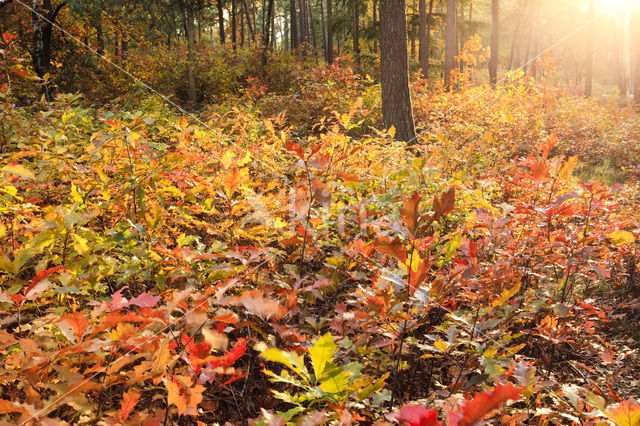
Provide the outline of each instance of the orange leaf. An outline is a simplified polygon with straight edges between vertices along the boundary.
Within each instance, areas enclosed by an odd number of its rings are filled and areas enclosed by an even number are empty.
[[[120,416],[123,421],[127,419],[129,415],[135,407],[140,397],[140,393],[139,393],[132,389],[123,394],[123,399],[121,405]]]
[[[403,200],[403,205],[401,211],[402,219],[410,234],[414,235],[417,227],[418,219],[418,207],[422,197],[419,193],[415,192],[412,196],[413,197]]]
[[[78,311],[64,315],[61,319],[69,324],[76,334],[76,338],[81,341],[84,334],[88,325],[88,322],[84,314]]]
[[[438,220],[439,218],[453,211],[455,203],[456,198],[455,187],[451,187],[448,191],[440,196],[440,198],[434,196],[433,204],[434,216],[434,220]]]
[[[548,172],[548,168],[543,161],[539,161],[532,165],[531,166],[531,171],[533,179],[538,180],[543,178],[547,176]]]
[[[226,194],[229,200],[237,188],[242,182],[246,180],[248,173],[246,169],[242,169],[232,168],[225,177],[223,182]]]
[[[197,406],[203,399],[202,393],[205,389],[205,387],[201,385],[192,385],[192,379],[188,376],[175,376],[174,378],[168,381],[166,386],[168,391],[168,405],[175,404],[179,415],[197,416]]]
[[[631,398],[621,403],[617,406],[613,408],[608,408],[606,413],[610,419],[620,426],[636,426],[640,425],[640,404],[636,400]]]

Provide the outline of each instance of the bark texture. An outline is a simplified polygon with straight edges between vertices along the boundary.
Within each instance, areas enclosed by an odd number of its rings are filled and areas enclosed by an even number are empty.
[[[382,109],[385,128],[395,127],[395,138],[400,141],[413,142],[415,135],[415,129],[409,85],[407,41],[407,32],[405,6],[405,0],[382,0],[380,4],[381,34],[381,67]]]

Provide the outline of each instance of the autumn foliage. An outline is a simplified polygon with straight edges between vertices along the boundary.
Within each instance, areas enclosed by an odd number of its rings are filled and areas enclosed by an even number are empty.
[[[618,123],[604,123],[568,105],[564,91],[516,77],[481,100],[472,87],[451,94],[416,84],[416,116],[425,131],[415,154],[372,126],[380,123],[376,86],[344,65],[300,71],[297,97],[261,76],[236,95],[243,103],[223,103],[191,116],[177,113],[154,97],[140,98],[134,109],[126,98],[99,109],[79,97],[64,94],[53,105],[18,108],[7,85],[1,98],[0,237],[0,419],[13,424],[206,424],[249,421],[254,424],[391,423],[415,425],[528,424],[640,424],[640,406],[637,401],[638,331],[627,325],[638,320],[638,200],[632,147],[640,134],[635,114],[604,102],[582,100],[599,111],[616,111]],[[610,182],[596,175],[604,166],[603,151],[617,168]],[[467,109],[449,117],[463,103]],[[587,135],[575,131],[590,125]]]

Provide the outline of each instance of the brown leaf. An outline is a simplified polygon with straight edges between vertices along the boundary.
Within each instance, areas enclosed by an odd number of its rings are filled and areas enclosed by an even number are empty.
[[[399,238],[392,240],[389,237],[383,236],[376,238],[374,244],[374,248],[379,252],[387,255],[392,257],[396,259],[401,263],[406,263],[406,254],[404,246]]]
[[[443,216],[453,211],[455,203],[456,198],[455,187],[451,187],[450,189],[439,197],[434,197],[433,204],[434,216],[434,220],[437,220]]]

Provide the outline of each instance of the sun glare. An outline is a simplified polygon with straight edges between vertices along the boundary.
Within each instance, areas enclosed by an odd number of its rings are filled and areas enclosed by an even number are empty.
[[[606,0],[601,2],[601,7],[605,7],[607,8],[611,7],[620,12],[640,10],[640,0]]]

